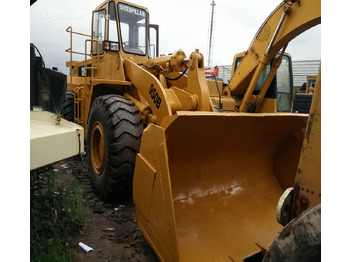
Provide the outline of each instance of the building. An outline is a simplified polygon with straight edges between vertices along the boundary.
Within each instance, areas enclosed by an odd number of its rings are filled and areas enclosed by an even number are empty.
[[[307,76],[317,76],[320,63],[320,60],[303,60],[301,61],[293,61],[292,63],[293,75],[293,85],[296,87],[301,87],[304,82],[305,84]],[[224,85],[228,83],[231,77],[231,69],[232,65],[225,65],[221,66],[217,66],[219,67],[219,73],[218,78],[219,78],[223,79]]]
[[[304,60],[300,61],[294,61],[292,62],[293,74],[293,83],[294,87],[301,87],[306,81],[307,76],[317,76],[318,74],[319,67],[320,63],[320,60]]]

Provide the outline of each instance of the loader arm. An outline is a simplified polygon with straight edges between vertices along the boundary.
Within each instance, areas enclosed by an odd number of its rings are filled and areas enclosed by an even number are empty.
[[[146,100],[151,109],[152,113],[148,120],[151,123],[160,125],[165,117],[174,115],[179,111],[215,111],[212,102],[211,102],[204,69],[203,56],[197,50],[190,55],[189,60],[185,60],[183,52],[176,52],[172,55],[148,61],[152,66],[141,63],[137,64],[127,58],[124,58],[124,66],[126,74],[136,88]],[[166,67],[167,63],[172,68],[182,68],[182,70],[188,70],[188,76],[182,76],[181,81],[171,80],[167,82],[162,74],[157,77],[153,70],[154,67],[161,68]],[[179,76],[178,72],[168,69],[173,76]]]
[[[264,94],[262,93],[256,98],[252,95],[261,73],[267,64],[272,61],[281,49],[283,49],[282,54],[290,41],[305,31],[321,23],[321,1],[297,1],[284,1],[272,12],[259,29],[243,58],[239,66],[228,83],[228,88],[233,96],[244,96],[240,108],[240,112],[248,112],[254,100],[262,101]],[[255,104],[254,107],[257,108],[260,106]]]
[[[147,101],[152,111],[157,114],[153,116],[153,123],[160,123],[164,116],[172,116],[172,111],[170,101],[175,101],[174,103],[178,102],[174,96],[164,88],[160,82],[155,76],[144,69],[130,60],[124,57],[124,65],[126,74],[136,87],[142,95]]]

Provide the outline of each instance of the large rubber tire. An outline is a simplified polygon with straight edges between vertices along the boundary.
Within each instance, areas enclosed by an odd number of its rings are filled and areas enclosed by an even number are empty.
[[[61,115],[63,118],[69,121],[74,122],[74,96],[73,92],[69,91],[66,94],[66,98],[63,102],[62,104]]]
[[[282,231],[276,238],[269,248],[262,262],[295,262],[316,262],[321,261],[321,204],[307,210],[298,217],[289,222]]]
[[[131,196],[132,188],[132,182],[136,157],[140,147],[141,138],[143,130],[143,125],[141,117],[137,108],[132,101],[122,96],[114,95],[105,95],[97,98],[94,102],[91,108],[88,123],[87,151],[88,163],[88,167],[92,182],[95,189],[100,198],[104,200],[113,200],[127,196]]]

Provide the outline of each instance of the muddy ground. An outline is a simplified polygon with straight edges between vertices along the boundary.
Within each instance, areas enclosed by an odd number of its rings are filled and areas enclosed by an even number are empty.
[[[82,185],[84,192],[84,198],[83,202],[85,217],[84,225],[78,236],[69,239],[69,246],[75,250],[77,261],[133,261],[148,262],[159,261],[156,255],[143,236],[138,226],[134,204],[131,197],[122,201],[114,203],[105,202],[100,200],[93,190],[87,170],[84,165],[86,160],[84,157],[77,156],[52,165],[56,175],[56,182],[58,186],[69,186],[75,181],[79,181]],[[78,246],[78,242],[83,242],[95,250],[87,253]]]

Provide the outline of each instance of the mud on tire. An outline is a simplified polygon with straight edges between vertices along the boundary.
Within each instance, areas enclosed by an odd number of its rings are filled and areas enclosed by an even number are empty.
[[[262,262],[282,262],[286,261],[305,262],[316,262],[321,261],[321,204],[307,210],[298,217],[289,222],[283,229],[270,246]]]
[[[142,120],[138,110],[132,101],[122,96],[114,95],[105,95],[97,98],[94,102],[91,108],[88,123],[87,152],[89,173],[91,177],[92,183],[98,195],[104,200],[110,200],[119,198],[127,195],[131,195],[132,185],[132,181],[136,157],[139,150],[143,128]]]

